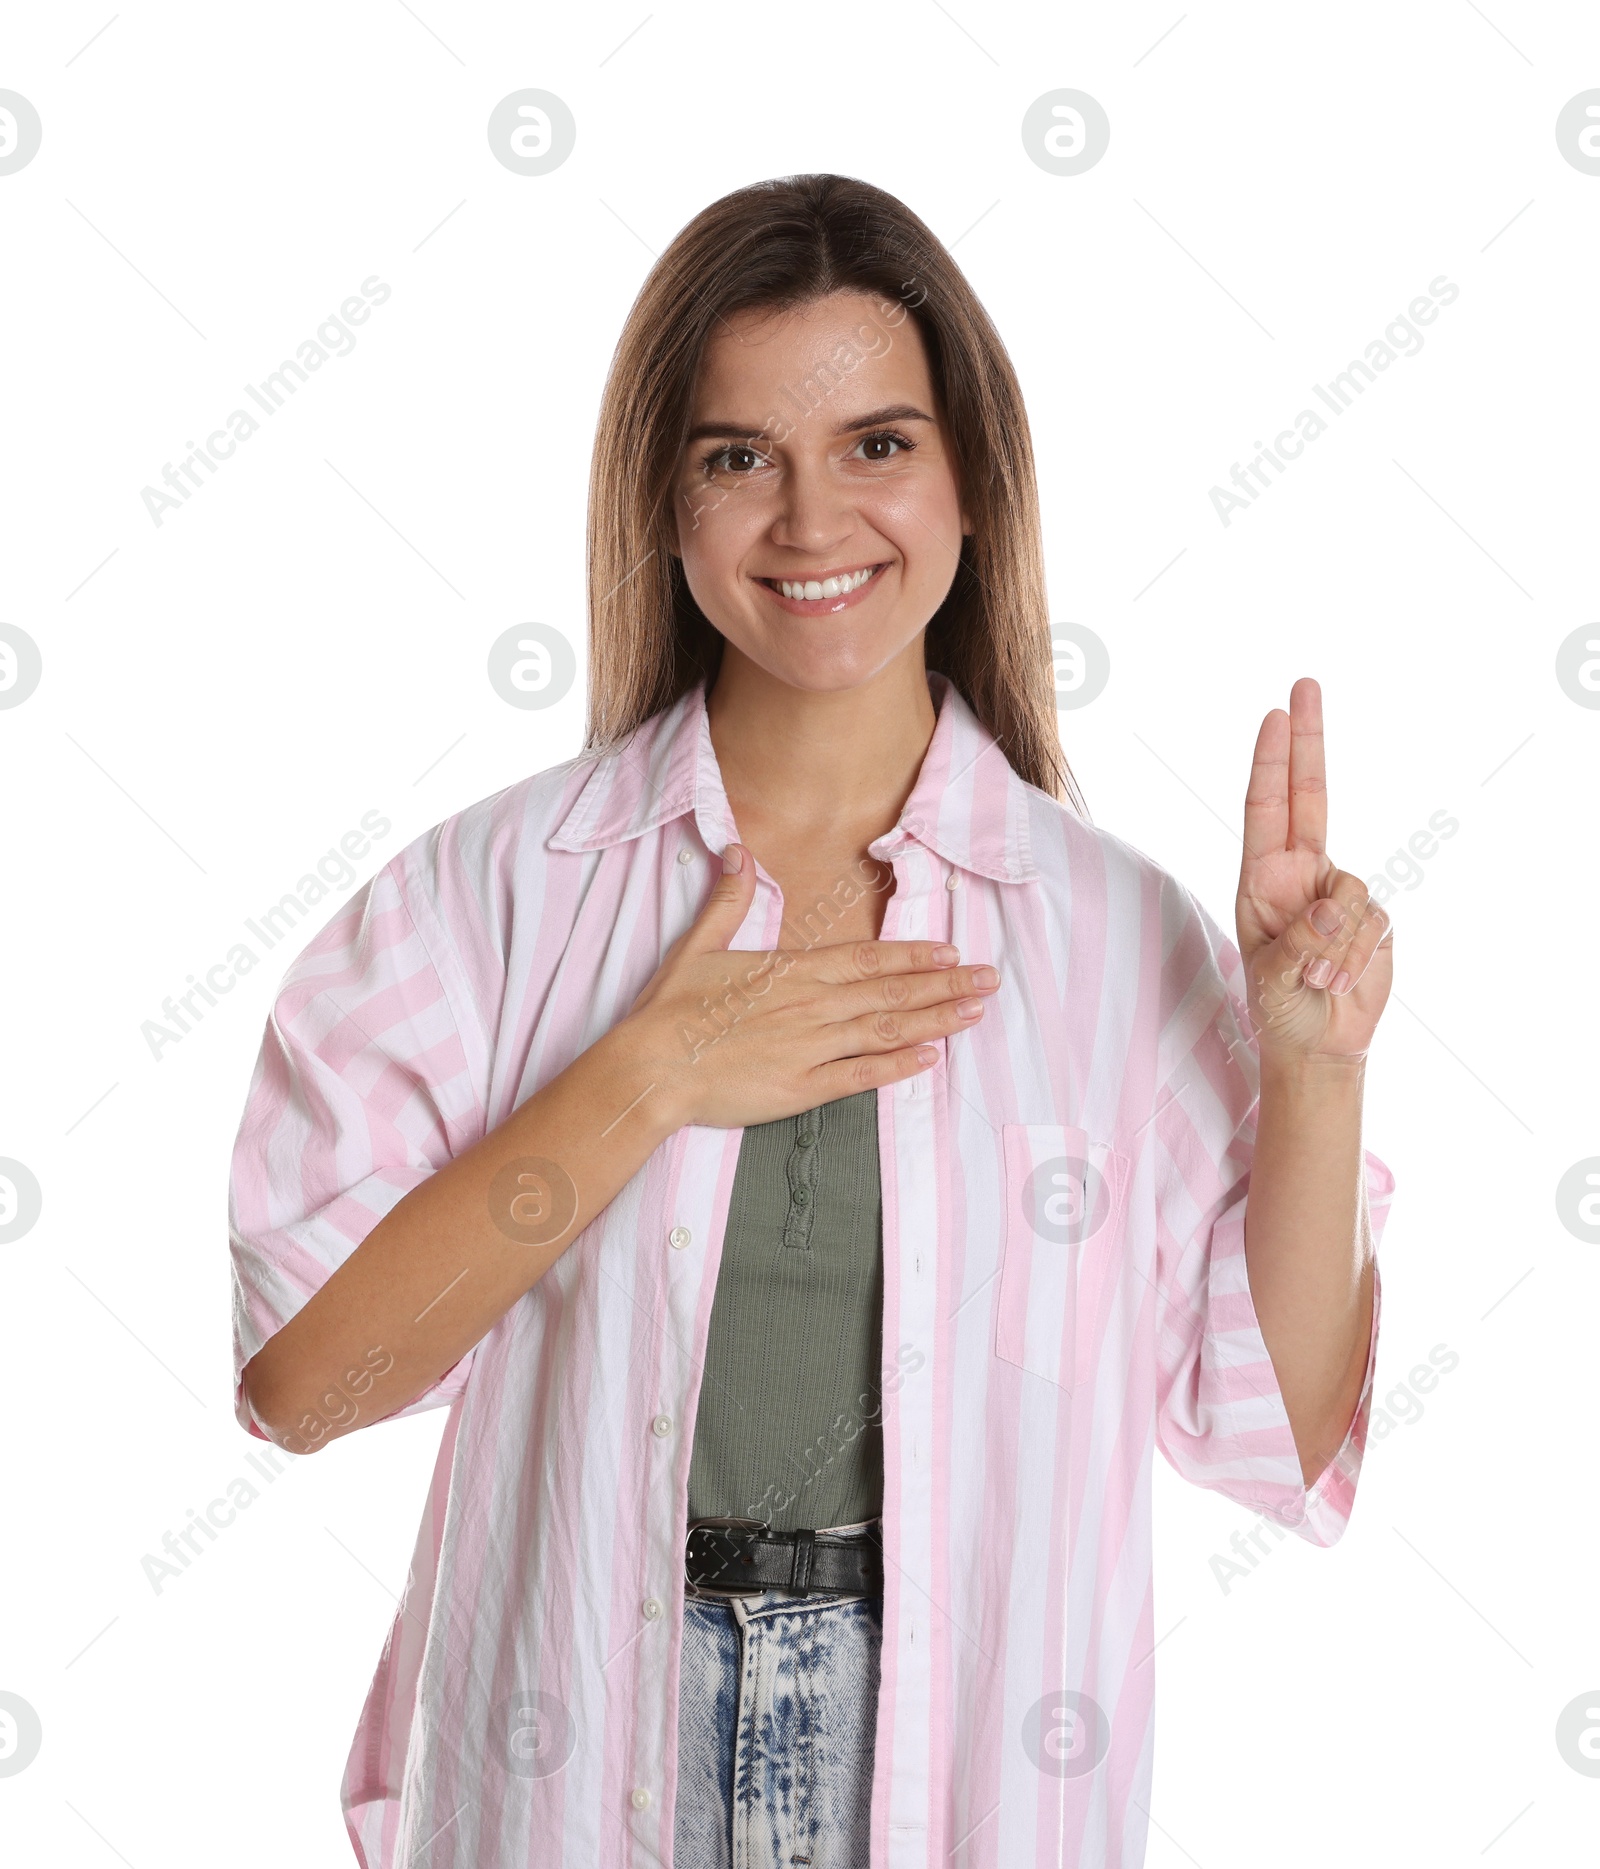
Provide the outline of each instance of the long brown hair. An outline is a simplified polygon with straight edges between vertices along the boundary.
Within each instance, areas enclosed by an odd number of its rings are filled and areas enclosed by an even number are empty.
[[[745,309],[787,310],[840,290],[864,292],[917,321],[973,532],[964,538],[951,591],[926,628],[925,663],[948,676],[1023,779],[1088,815],[1059,741],[1035,474],[1028,425],[1018,382],[999,335],[950,254],[920,218],[889,193],[858,179],[823,173],[763,181],[732,192],[704,209],[679,232],[648,275],[624,325],[602,398],[591,468],[588,521],[589,703],[587,750],[607,749],[702,678],[714,682],[723,640],[700,610],[671,551],[672,498],[704,345],[719,322]]]

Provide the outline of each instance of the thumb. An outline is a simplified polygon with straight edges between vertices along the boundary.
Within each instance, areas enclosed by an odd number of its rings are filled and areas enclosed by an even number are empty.
[[[755,861],[748,848],[731,841],[723,851],[723,871],[714,884],[701,914],[686,932],[684,945],[687,951],[706,952],[727,948],[747,914],[755,886]]]

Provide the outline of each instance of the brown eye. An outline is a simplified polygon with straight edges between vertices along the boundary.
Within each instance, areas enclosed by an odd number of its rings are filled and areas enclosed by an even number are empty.
[[[898,452],[910,452],[917,445],[905,437],[887,430],[866,436],[858,446],[867,451],[863,457],[871,464],[883,464],[895,458]]]
[[[727,444],[707,454],[702,463],[705,472],[711,476],[747,477],[764,458],[753,448],[745,444]]]

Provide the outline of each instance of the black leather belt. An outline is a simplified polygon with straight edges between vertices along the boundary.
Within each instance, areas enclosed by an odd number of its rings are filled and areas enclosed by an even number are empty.
[[[840,1534],[811,1531],[774,1532],[750,1520],[693,1520],[688,1527],[685,1545],[685,1576],[691,1594],[745,1595],[780,1589],[803,1596],[820,1593],[881,1594],[883,1585],[881,1526],[878,1520],[861,1533]]]

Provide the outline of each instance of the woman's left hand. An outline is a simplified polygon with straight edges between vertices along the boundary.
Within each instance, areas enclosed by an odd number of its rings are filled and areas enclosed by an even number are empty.
[[[1289,713],[1275,708],[1265,717],[1258,736],[1246,802],[1243,853],[1236,906],[1238,944],[1248,983],[1249,1009],[1263,1057],[1362,1059],[1368,1048],[1391,987],[1393,929],[1388,915],[1370,900],[1363,879],[1340,869],[1325,854],[1326,788],[1321,698],[1318,683],[1308,676],[1293,683]],[[1334,910],[1339,912],[1338,924],[1323,928]]]

